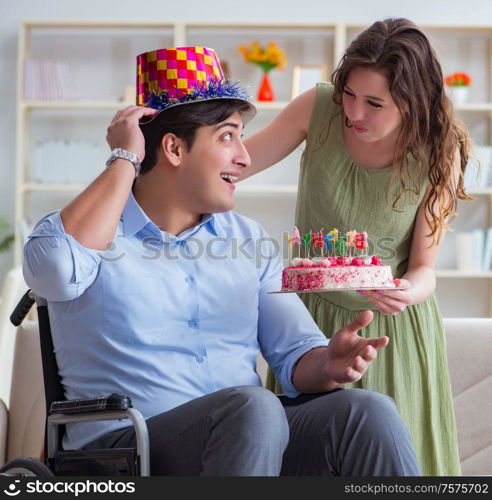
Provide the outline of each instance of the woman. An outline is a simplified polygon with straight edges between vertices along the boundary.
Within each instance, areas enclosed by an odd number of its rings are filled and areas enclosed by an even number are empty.
[[[413,23],[405,19],[389,19],[374,24],[358,36],[347,50],[332,77],[333,84],[321,83],[292,101],[269,126],[244,142],[253,162],[246,175],[252,175],[278,162],[306,140],[306,147],[302,158],[296,214],[296,225],[302,234],[327,228],[367,231],[375,254],[379,254],[392,268],[397,283],[408,288],[402,290],[304,294],[300,295],[320,328],[329,336],[363,309],[372,308],[375,313],[373,321],[361,334],[370,337],[389,335],[390,343],[374,365],[356,386],[381,392],[393,397],[411,433],[423,475],[460,475],[456,429],[447,364],[445,340],[441,316],[435,295],[435,261],[448,223],[455,213],[457,199],[471,200],[464,192],[463,175],[469,157],[470,141],[468,133],[453,115],[452,105],[444,90],[441,67],[427,38]],[[282,390],[270,375],[270,388]]]

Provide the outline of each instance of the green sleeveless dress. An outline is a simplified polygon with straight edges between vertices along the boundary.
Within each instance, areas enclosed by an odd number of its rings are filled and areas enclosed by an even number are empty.
[[[408,307],[403,312],[393,316],[380,314],[364,296],[352,291],[299,294],[321,330],[329,337],[339,329],[353,320],[360,311],[370,309],[374,311],[374,320],[359,333],[367,338],[387,335],[390,339],[389,345],[381,351],[360,382],[346,385],[372,390],[389,395],[395,400],[399,411],[410,431],[423,475],[438,476],[460,475],[456,426],[447,363],[445,337],[440,311],[434,294],[422,303]],[[343,233],[352,230],[368,232],[369,254],[379,255],[385,264],[391,265],[394,277],[400,277],[406,272],[416,214],[428,184],[427,175],[422,183],[419,194],[406,192],[395,212],[390,208],[386,191],[391,175],[391,168],[371,170],[356,164],[348,155],[343,137],[341,108],[332,102],[332,84],[319,83],[317,87],[316,100],[301,165],[296,213],[296,223],[301,235],[311,231],[329,230],[336,228]],[[281,388],[270,372],[268,383],[270,389],[281,393]]]

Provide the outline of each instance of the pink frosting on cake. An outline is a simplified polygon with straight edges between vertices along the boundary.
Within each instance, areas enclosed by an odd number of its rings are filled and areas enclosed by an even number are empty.
[[[362,264],[356,263],[360,265],[340,265],[334,264],[329,267],[314,266],[310,267],[301,266],[289,267],[284,268],[282,275],[282,290],[293,291],[341,288],[369,288],[394,287],[392,272],[390,266],[378,264]]]

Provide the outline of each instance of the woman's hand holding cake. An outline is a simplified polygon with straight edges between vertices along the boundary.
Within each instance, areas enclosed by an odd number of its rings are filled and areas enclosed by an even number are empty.
[[[409,280],[395,278],[394,281],[395,286],[406,288],[402,290],[359,290],[358,292],[366,297],[370,302],[375,305],[380,313],[387,315],[393,315],[404,311],[406,307],[413,304],[414,300],[412,291],[413,289],[412,285]]]

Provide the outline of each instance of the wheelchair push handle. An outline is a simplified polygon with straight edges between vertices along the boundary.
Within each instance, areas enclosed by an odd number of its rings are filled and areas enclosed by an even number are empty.
[[[30,310],[35,301],[33,292],[29,289],[22,297],[12,313],[10,319],[11,323],[15,326],[19,326],[22,322]]]

